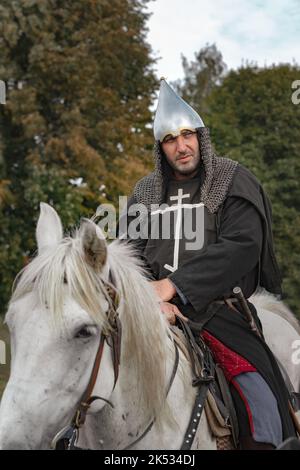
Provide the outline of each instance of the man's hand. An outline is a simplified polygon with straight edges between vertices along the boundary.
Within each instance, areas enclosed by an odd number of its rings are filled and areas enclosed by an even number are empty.
[[[166,278],[158,281],[150,281],[158,296],[163,302],[167,302],[173,298],[176,294],[176,290],[174,286],[170,280]]]
[[[173,326],[176,322],[176,316],[180,317],[182,320],[186,321],[188,320],[180,311],[176,306],[168,302],[162,302],[161,301],[160,306],[162,312],[166,317],[168,321]]]

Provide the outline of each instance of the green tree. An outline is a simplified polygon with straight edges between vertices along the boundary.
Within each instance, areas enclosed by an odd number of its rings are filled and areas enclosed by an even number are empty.
[[[182,54],[182,64],[184,72],[184,79],[175,82],[175,86],[182,97],[193,107],[197,107],[203,114],[209,111],[206,103],[207,99],[210,95],[212,90],[216,85],[220,85],[226,74],[227,68],[221,53],[217,48],[215,44],[208,44],[197,53],[195,53],[195,59],[189,63],[186,57]]]
[[[0,291],[1,305],[5,305],[13,278],[29,254],[35,249],[34,228],[40,201],[50,202],[59,211],[66,226],[71,226],[83,215],[91,215],[100,203],[109,201],[116,202],[118,193],[129,193],[134,181],[145,172],[146,159],[152,140],[148,126],[151,116],[149,109],[156,86],[152,68],[151,50],[146,42],[147,0],[2,0],[0,7],[0,78],[7,83],[7,104],[0,107],[0,180],[0,221],[1,225],[0,246],[0,262],[1,274]]]

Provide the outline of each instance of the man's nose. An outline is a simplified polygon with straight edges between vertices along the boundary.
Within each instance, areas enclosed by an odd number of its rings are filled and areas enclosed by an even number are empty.
[[[179,135],[176,140],[177,146],[177,151],[180,153],[182,153],[186,151],[186,144],[185,140],[183,136]]]

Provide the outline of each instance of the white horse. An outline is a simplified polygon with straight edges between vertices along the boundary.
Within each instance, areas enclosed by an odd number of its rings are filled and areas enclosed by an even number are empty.
[[[6,317],[11,336],[11,374],[1,402],[0,411],[0,449],[48,449],[56,433],[70,422],[85,392],[92,373],[94,360],[98,350],[101,331],[109,336],[112,332],[111,303],[107,288],[112,278],[118,297],[118,316],[122,325],[121,360],[117,381],[111,353],[110,340],[104,342],[102,358],[92,394],[103,397],[91,403],[85,423],[80,432],[79,446],[92,449],[123,449],[131,445],[133,449],[179,449],[190,419],[196,391],[191,385],[192,372],[183,352],[179,351],[179,363],[174,380],[170,383],[176,354],[169,326],[160,311],[155,292],[146,278],[131,249],[126,245],[117,241],[107,246],[100,229],[91,221],[85,220],[73,238],[63,238],[61,222],[55,210],[46,204],[41,204],[41,211],[37,227],[38,254],[18,278]],[[297,366],[291,360],[295,343],[300,337],[297,331],[283,317],[260,308],[260,316],[264,324],[266,335],[274,351],[288,371],[296,389],[300,388],[300,379],[295,370]],[[203,413],[193,447],[200,449],[216,449],[216,441],[209,429],[205,413]],[[267,297],[271,310],[274,302]],[[146,430],[154,418],[154,424]],[[259,305],[264,305],[262,297]]]

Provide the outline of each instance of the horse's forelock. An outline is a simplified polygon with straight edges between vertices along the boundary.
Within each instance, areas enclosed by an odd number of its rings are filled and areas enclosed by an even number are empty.
[[[103,296],[107,295],[105,290],[104,281],[98,273],[97,273],[85,262],[80,237],[78,231],[73,238],[69,237],[62,240],[56,247],[46,250],[34,258],[19,274],[15,283],[11,302],[16,301],[24,295],[34,290],[37,293],[40,303],[47,306],[48,311],[54,316],[56,323],[62,320],[62,316],[66,294],[70,295],[85,311],[104,327],[108,326],[103,308]]]

